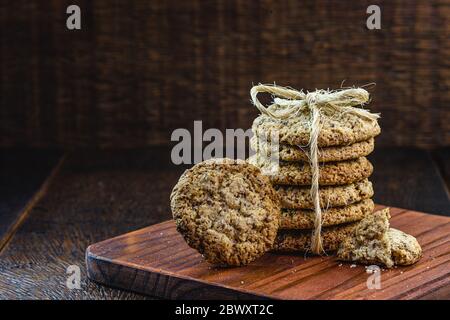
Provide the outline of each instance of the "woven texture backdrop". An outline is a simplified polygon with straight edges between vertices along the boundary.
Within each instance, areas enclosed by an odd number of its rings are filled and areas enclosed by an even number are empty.
[[[338,88],[345,79],[345,85],[361,85],[376,81],[370,110],[382,113],[381,125],[383,132],[377,141],[378,145],[436,147],[450,144],[450,41],[450,2],[446,0],[378,1],[382,15],[382,29],[371,31],[366,28],[366,9],[373,1],[109,1],[15,1],[2,1],[0,13],[0,117],[0,146],[73,147],[112,147],[127,148],[169,143],[173,128],[192,128],[194,120],[203,120],[204,128],[248,128],[258,111],[249,102],[249,90],[254,82],[273,83],[312,90],[316,88]],[[70,4],[79,4],[82,15],[82,31],[69,31],[66,27],[66,7]]]

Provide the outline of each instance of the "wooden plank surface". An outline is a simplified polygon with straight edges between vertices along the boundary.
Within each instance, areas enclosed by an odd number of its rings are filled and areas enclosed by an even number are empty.
[[[146,299],[151,297],[129,293],[125,291],[100,286],[87,279],[84,259],[87,246],[93,243],[164,221],[171,218],[168,198],[172,188],[185,168],[172,165],[170,159],[170,148],[160,147],[143,150],[113,151],[99,151],[85,150],[69,154],[59,173],[53,180],[44,196],[30,211],[26,219],[0,254],[0,298],[39,299]],[[404,166],[398,165],[391,169],[392,161],[379,161],[390,157],[391,151],[380,148],[375,151],[379,155],[374,159],[375,175],[377,175],[376,194],[378,201],[395,201],[409,205],[411,210],[422,201],[431,204],[430,197],[439,203],[443,201],[426,190],[436,182],[422,183],[412,183],[406,188],[400,189],[401,179],[414,182],[417,172],[403,170]],[[67,278],[66,268],[71,265],[78,265],[81,269],[81,290],[70,290],[64,285]],[[422,151],[410,152],[410,163],[421,157]],[[423,168],[414,165],[415,170],[426,170],[434,165],[430,163]],[[388,175],[378,175],[378,170],[397,174],[392,177]],[[399,191],[388,194],[385,189]],[[15,171],[24,170],[20,164]],[[417,201],[410,200],[421,195]]]
[[[62,157],[62,153],[58,151],[46,150],[3,149],[0,152],[0,252],[28,212],[44,193],[46,187],[44,184],[52,173],[57,167],[58,162]]]
[[[366,283],[368,276],[364,266],[351,267],[338,261],[333,257],[305,257],[301,254],[279,254],[269,253],[245,267],[225,268],[215,267],[204,261],[200,254],[189,247],[177,232],[173,221],[168,221],[92,245],[87,249],[86,258],[89,277],[98,282],[111,286],[170,299],[255,298],[298,299],[415,299],[422,298],[439,290],[446,290],[450,285],[450,218],[420,213],[403,209],[391,208],[392,218],[391,225],[417,237],[424,250],[424,257],[416,265],[381,271],[381,290],[368,290]]]
[[[150,225],[170,218],[168,199],[171,189],[184,169],[170,166],[170,153],[167,148],[153,148],[149,150],[132,150],[125,152],[98,152],[94,151],[74,152],[68,155],[62,169],[52,182],[43,198],[32,209],[27,218],[8,244],[0,254],[0,299],[148,299],[148,297],[99,286],[87,279],[84,260],[86,248],[89,244]],[[71,290],[66,287],[67,268],[72,265],[80,266],[81,272],[81,290]]]

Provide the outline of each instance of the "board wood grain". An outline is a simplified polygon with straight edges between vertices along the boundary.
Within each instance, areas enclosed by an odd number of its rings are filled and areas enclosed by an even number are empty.
[[[306,257],[302,254],[289,254],[269,253],[245,267],[220,268],[208,263],[194,250],[189,247],[177,232],[173,220],[154,225],[89,246],[86,251],[86,259],[88,275],[90,279],[102,284],[159,297],[173,299],[211,299],[215,298],[238,299],[244,298],[305,299],[416,299],[430,297],[449,298],[450,276],[450,218],[422,213],[398,208],[391,208],[391,225],[417,237],[424,251],[422,258],[416,265],[381,271],[381,289],[369,290],[366,284],[369,275],[363,265],[356,266],[338,261],[332,256],[322,257]]]

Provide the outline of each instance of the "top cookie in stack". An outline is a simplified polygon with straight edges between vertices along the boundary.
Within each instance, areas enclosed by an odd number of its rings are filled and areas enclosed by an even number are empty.
[[[374,204],[371,198],[373,194],[372,184],[368,179],[374,169],[366,157],[374,148],[374,139],[381,131],[376,120],[367,119],[350,113],[344,113],[335,117],[322,117],[318,140],[319,152],[318,156],[319,166],[319,195],[322,211],[323,247],[326,251],[335,251],[339,243],[348,233],[350,225],[362,219],[366,215],[373,212]],[[310,166],[308,145],[310,137],[309,112],[301,112],[295,116],[285,119],[274,119],[267,115],[262,114],[255,119],[252,128],[254,135],[251,141],[251,147],[257,153],[250,158],[249,162],[261,168],[263,172],[270,172],[268,176],[281,199],[282,211],[279,234],[274,249],[307,251],[311,245],[310,240],[311,231],[314,227],[314,205],[310,192],[312,175]],[[270,138],[277,136],[279,143],[278,150],[272,150]],[[279,160],[279,166],[276,171],[269,171],[274,164],[270,158],[274,156]]]

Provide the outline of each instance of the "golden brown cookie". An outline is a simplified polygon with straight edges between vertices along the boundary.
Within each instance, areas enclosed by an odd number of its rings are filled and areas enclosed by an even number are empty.
[[[389,268],[393,266],[394,262],[392,258],[391,248],[391,244],[387,233],[389,229],[389,221],[390,217],[389,212],[389,207],[367,216],[357,224],[354,230],[341,244],[337,253],[337,257],[342,260],[362,263],[367,264],[383,264]]]
[[[330,208],[322,211],[322,226],[332,226],[361,220],[367,215],[371,214],[374,209],[374,204],[371,199],[367,199],[349,206]],[[280,229],[314,229],[314,210],[302,210],[282,209],[280,221]]]
[[[260,173],[258,168],[249,164],[242,160],[220,159],[211,159],[198,164],[183,173],[170,195],[172,213],[178,229],[190,247],[197,249],[210,263],[225,265],[245,265],[262,255],[271,248],[278,230],[280,210],[277,196],[268,179]]]
[[[365,179],[351,184],[339,186],[324,186],[319,189],[320,204],[322,208],[345,206],[370,198],[374,195],[372,184],[369,180]],[[281,207],[287,209],[313,209],[314,207],[310,192],[310,186],[297,186],[275,185],[274,187],[279,196],[281,203]]]
[[[377,121],[363,118],[351,113],[345,113],[339,116],[325,117],[321,117],[321,128],[318,139],[318,146],[323,147],[349,145],[353,143],[370,139],[378,135],[381,130]],[[307,146],[310,136],[310,113],[306,110],[301,112],[297,115],[285,120],[274,119],[266,115],[260,115],[253,121],[252,130],[257,136],[263,136],[269,141],[272,135],[277,135],[280,143],[299,146]]]
[[[367,216],[359,222],[350,236],[342,242],[338,252],[338,258],[343,260],[363,263],[368,264],[383,264],[389,268],[395,265],[411,265],[418,261],[422,255],[422,250],[420,245],[414,237],[394,228],[389,228],[389,208],[386,208]]]
[[[319,185],[325,186],[328,185],[341,185],[348,184],[368,178],[373,173],[373,167],[366,157],[362,157],[357,159],[338,162],[322,163],[319,168]],[[311,185],[311,168],[308,163],[294,162],[288,162],[280,161],[278,166],[266,158],[253,155],[247,161],[252,164],[261,168],[262,172],[267,175],[273,184],[286,185]]]
[[[311,230],[280,230],[273,246],[273,251],[292,252],[298,251],[303,252],[309,252],[311,247]],[[322,244],[325,251],[328,252],[336,251],[338,249],[339,245],[352,231],[356,223],[350,223],[342,225],[324,228],[323,227],[321,235],[322,237]]]
[[[395,265],[410,265],[416,263],[422,256],[422,249],[416,238],[399,230],[392,228],[391,227],[388,231],[389,240],[391,244],[392,258]]]
[[[353,159],[369,155],[374,150],[374,139],[370,138],[369,140],[362,141],[353,143],[353,144],[341,146],[326,147],[320,148],[318,160],[320,162],[329,162]],[[279,144],[278,155],[280,160],[287,161],[294,161],[309,162],[308,147],[302,147],[286,144]],[[256,152],[265,155],[267,157],[271,155],[270,144],[263,139],[259,139],[255,134],[250,141],[251,148]]]

